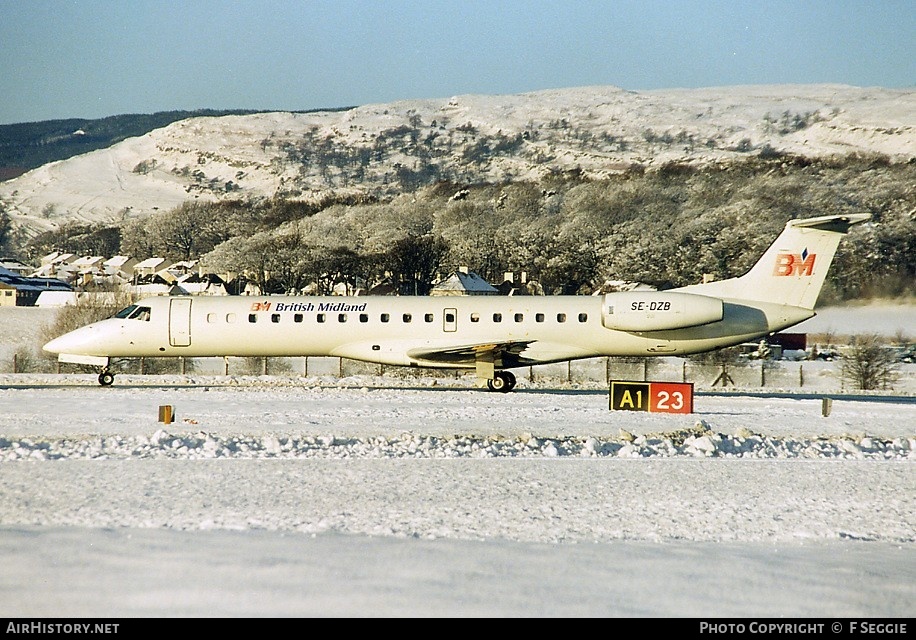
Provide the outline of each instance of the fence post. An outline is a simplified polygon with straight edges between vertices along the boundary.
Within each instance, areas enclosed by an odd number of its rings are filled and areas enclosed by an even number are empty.
[[[14,374],[18,373],[18,354],[13,353],[13,372]]]
[[[687,381],[687,363],[685,359],[682,363],[682,383],[686,383]]]
[[[734,384],[733,380],[728,373],[726,363],[723,362],[721,366],[721,373],[711,385],[711,386],[715,387],[721,380],[723,388],[729,384]]]
[[[611,377],[611,373],[610,358],[606,356],[606,385],[609,386],[610,384]]]
[[[801,363],[799,366],[799,387],[803,387],[804,383],[803,366]]]
[[[182,375],[186,375],[186,359],[183,355],[179,357],[180,363],[180,371]]]
[[[262,361],[262,375],[266,376],[268,372],[268,357],[265,356]]]
[[[224,356],[224,375],[228,376],[229,370],[229,358],[228,356]]]
[[[763,387],[765,386],[765,359],[761,358],[760,381],[760,386]]]
[[[571,360],[567,360],[567,382],[570,383],[572,382],[571,364]]]
[[[304,362],[303,373],[304,377],[308,377],[308,356],[304,356]]]

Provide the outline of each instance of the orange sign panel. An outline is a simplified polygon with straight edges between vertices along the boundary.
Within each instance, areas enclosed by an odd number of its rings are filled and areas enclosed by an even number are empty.
[[[610,387],[610,410],[625,410],[686,414],[693,413],[693,383],[612,381]]]

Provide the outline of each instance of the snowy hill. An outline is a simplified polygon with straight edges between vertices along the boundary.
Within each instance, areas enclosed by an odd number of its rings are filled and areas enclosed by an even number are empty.
[[[191,118],[94,152],[43,166],[0,185],[0,200],[15,222],[31,235],[70,222],[111,222],[173,208],[186,200],[286,196],[306,199],[330,192],[386,195],[441,181],[461,183],[533,179],[555,172],[578,170],[598,178],[636,166],[648,169],[673,161],[695,163],[720,162],[762,153],[786,153],[815,157],[855,152],[883,154],[901,161],[916,157],[916,91],[829,85],[773,85],[633,92],[611,87],[588,87],[499,96],[472,95],[361,106],[353,110]]]

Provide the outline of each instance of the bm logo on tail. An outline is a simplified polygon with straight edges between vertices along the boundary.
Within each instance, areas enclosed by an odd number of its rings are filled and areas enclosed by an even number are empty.
[[[813,275],[816,254],[810,253],[805,249],[801,254],[785,253],[781,253],[777,255],[776,263],[774,273],[775,276],[809,276]]]

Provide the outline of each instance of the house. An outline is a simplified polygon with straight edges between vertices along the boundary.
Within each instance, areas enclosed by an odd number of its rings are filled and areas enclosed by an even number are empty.
[[[126,256],[115,256],[103,262],[102,268],[105,274],[110,277],[116,277],[124,281],[132,281],[134,273],[134,267],[139,263],[136,259]]]
[[[177,277],[181,277],[198,270],[198,260],[190,260],[188,261],[181,261],[173,263],[167,267],[168,271]]]
[[[56,265],[57,266],[70,264],[79,258],[74,254],[55,251],[42,257],[40,262],[42,266]]]
[[[138,298],[157,296],[182,295],[187,295],[190,293],[185,290],[176,282],[170,283],[166,282],[157,276],[146,282],[140,283],[131,287],[131,293]]]
[[[104,281],[105,277],[103,269],[104,257],[98,256],[83,256],[71,262],[70,265],[76,271],[74,280],[70,280],[71,283],[75,282],[78,287],[84,287],[99,281]]]
[[[499,295],[499,290],[475,273],[468,271],[466,267],[460,267],[459,270],[437,283],[430,291],[430,296],[478,295]]]
[[[0,307],[11,306],[17,306],[17,290],[15,286],[0,281]]]
[[[69,291],[73,288],[65,282],[56,278],[33,277],[21,276],[0,266],[0,306],[34,306],[40,294],[45,291]]]
[[[398,295],[398,288],[387,279],[386,281],[376,285],[368,290],[365,294],[374,296],[385,295],[387,296]]]
[[[25,264],[18,260],[11,258],[0,258],[0,267],[1,267],[17,275],[24,276],[33,271],[33,268]]]
[[[78,258],[75,254],[67,253],[54,252],[43,257],[39,268],[31,273],[29,277],[54,278],[70,283],[78,280],[79,268],[73,264]]]
[[[167,259],[156,257],[151,257],[136,264],[133,269],[134,275],[138,277],[149,277],[164,269],[167,265]]]
[[[105,258],[100,256],[83,256],[74,260],[70,263],[81,273],[96,271],[102,272],[102,267],[105,261]]]
[[[503,282],[496,287],[501,295],[511,295],[515,296],[522,295],[544,295],[544,291],[539,282],[529,279],[527,272],[523,271],[517,274],[512,272],[505,272]]]
[[[226,284],[218,275],[210,273],[203,273],[193,272],[178,278],[177,283],[184,290],[193,295],[228,295]]]

